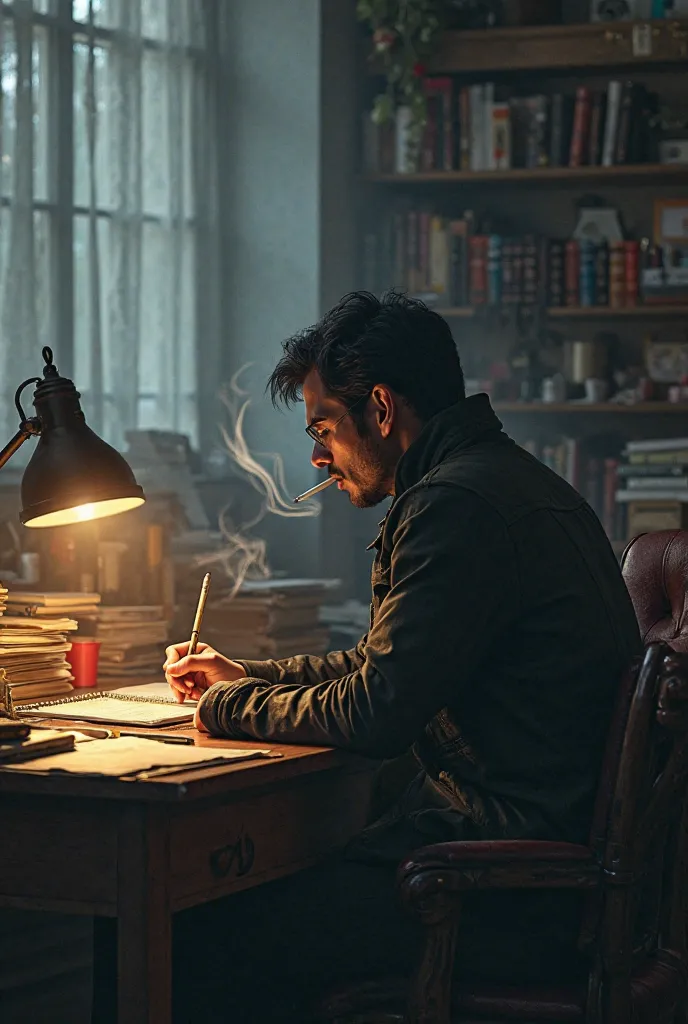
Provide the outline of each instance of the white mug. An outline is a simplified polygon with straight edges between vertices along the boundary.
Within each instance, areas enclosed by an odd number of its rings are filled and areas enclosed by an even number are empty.
[[[606,380],[598,378],[586,378],[584,383],[586,400],[592,403],[597,403],[604,402],[607,397],[608,388]]]

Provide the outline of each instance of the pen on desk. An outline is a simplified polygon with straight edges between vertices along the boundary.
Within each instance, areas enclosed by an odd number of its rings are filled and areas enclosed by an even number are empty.
[[[293,500],[294,503],[299,503],[309,499],[316,494],[330,486],[336,482],[336,477],[328,477],[327,479],[322,481],[318,484],[297,496]]]
[[[188,651],[189,656],[194,655],[197,647],[202,620],[209,589],[211,577],[210,571],[204,576],[195,617]]]
[[[116,728],[114,731],[116,736],[137,737],[142,739],[153,740],[165,743],[173,744],[194,745],[194,737],[180,734],[151,733],[125,729]]]

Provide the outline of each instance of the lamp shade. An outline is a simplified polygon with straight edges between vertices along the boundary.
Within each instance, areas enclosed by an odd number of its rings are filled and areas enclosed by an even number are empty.
[[[121,454],[101,439],[87,426],[79,401],[80,396],[71,380],[61,377],[52,362],[52,353],[45,349],[44,379],[38,383],[34,395],[34,405],[39,426],[38,444],[24,473],[21,487],[22,509],[19,517],[26,527],[51,527],[101,518],[125,511],[143,504],[145,497],[129,466]]]

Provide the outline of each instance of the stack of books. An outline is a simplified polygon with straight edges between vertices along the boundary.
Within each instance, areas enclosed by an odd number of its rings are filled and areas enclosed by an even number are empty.
[[[278,579],[261,581],[245,581],[237,595],[230,599],[209,602],[203,619],[202,639],[229,657],[260,660],[287,657],[302,653],[319,655],[326,653],[329,645],[329,629],[321,621],[321,607],[337,585],[336,581],[299,579]]]
[[[0,582],[0,618],[4,615],[8,598],[8,590]]]
[[[394,211],[379,231],[369,231],[364,238],[363,285],[376,294],[393,285],[439,309],[449,307],[479,308],[489,306],[507,307],[545,305],[552,307],[603,307],[620,308],[638,305],[642,301],[640,279],[657,255],[633,239],[596,243],[587,240],[546,238],[530,234],[518,236],[484,233],[476,229],[476,218],[471,210],[456,218],[442,216],[428,209],[404,207]]]
[[[30,617],[26,615],[5,615],[0,626],[0,668],[4,669],[15,702],[39,699],[67,693],[72,690],[73,677],[66,656],[71,647],[68,636],[79,628],[77,622],[69,617]]]
[[[642,440],[628,442],[623,454],[623,459],[617,470],[619,483],[615,499],[627,507],[627,535],[629,539],[641,533],[669,529],[685,529],[688,524],[688,437]]]
[[[7,596],[7,612],[16,616],[28,616],[40,620],[58,617],[76,620],[81,633],[92,635],[98,617],[101,598],[98,593],[25,591],[14,588]]]
[[[101,644],[99,656],[99,676],[105,679],[122,678],[126,679],[135,676],[159,678],[164,660],[164,650],[169,636],[169,625],[161,606],[101,606],[95,635]]]
[[[599,92],[580,85],[574,94],[515,96],[507,89],[493,82],[464,86],[450,76],[434,76],[424,79],[427,111],[426,127],[420,145],[414,142],[410,109],[400,105],[393,122],[377,126],[366,112],[363,128],[364,170],[368,173],[401,173],[449,171],[479,171],[568,166],[634,164],[657,160],[657,138],[653,127],[658,105],[657,96],[639,82],[612,80]]]

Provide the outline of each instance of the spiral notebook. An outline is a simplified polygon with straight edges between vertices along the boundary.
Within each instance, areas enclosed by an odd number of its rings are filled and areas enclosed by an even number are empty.
[[[88,693],[78,693],[54,700],[48,700],[22,705],[19,709],[21,716],[76,720],[109,724],[149,727],[164,726],[187,722],[193,719],[194,709],[169,699],[133,695],[106,691],[93,691]]]

